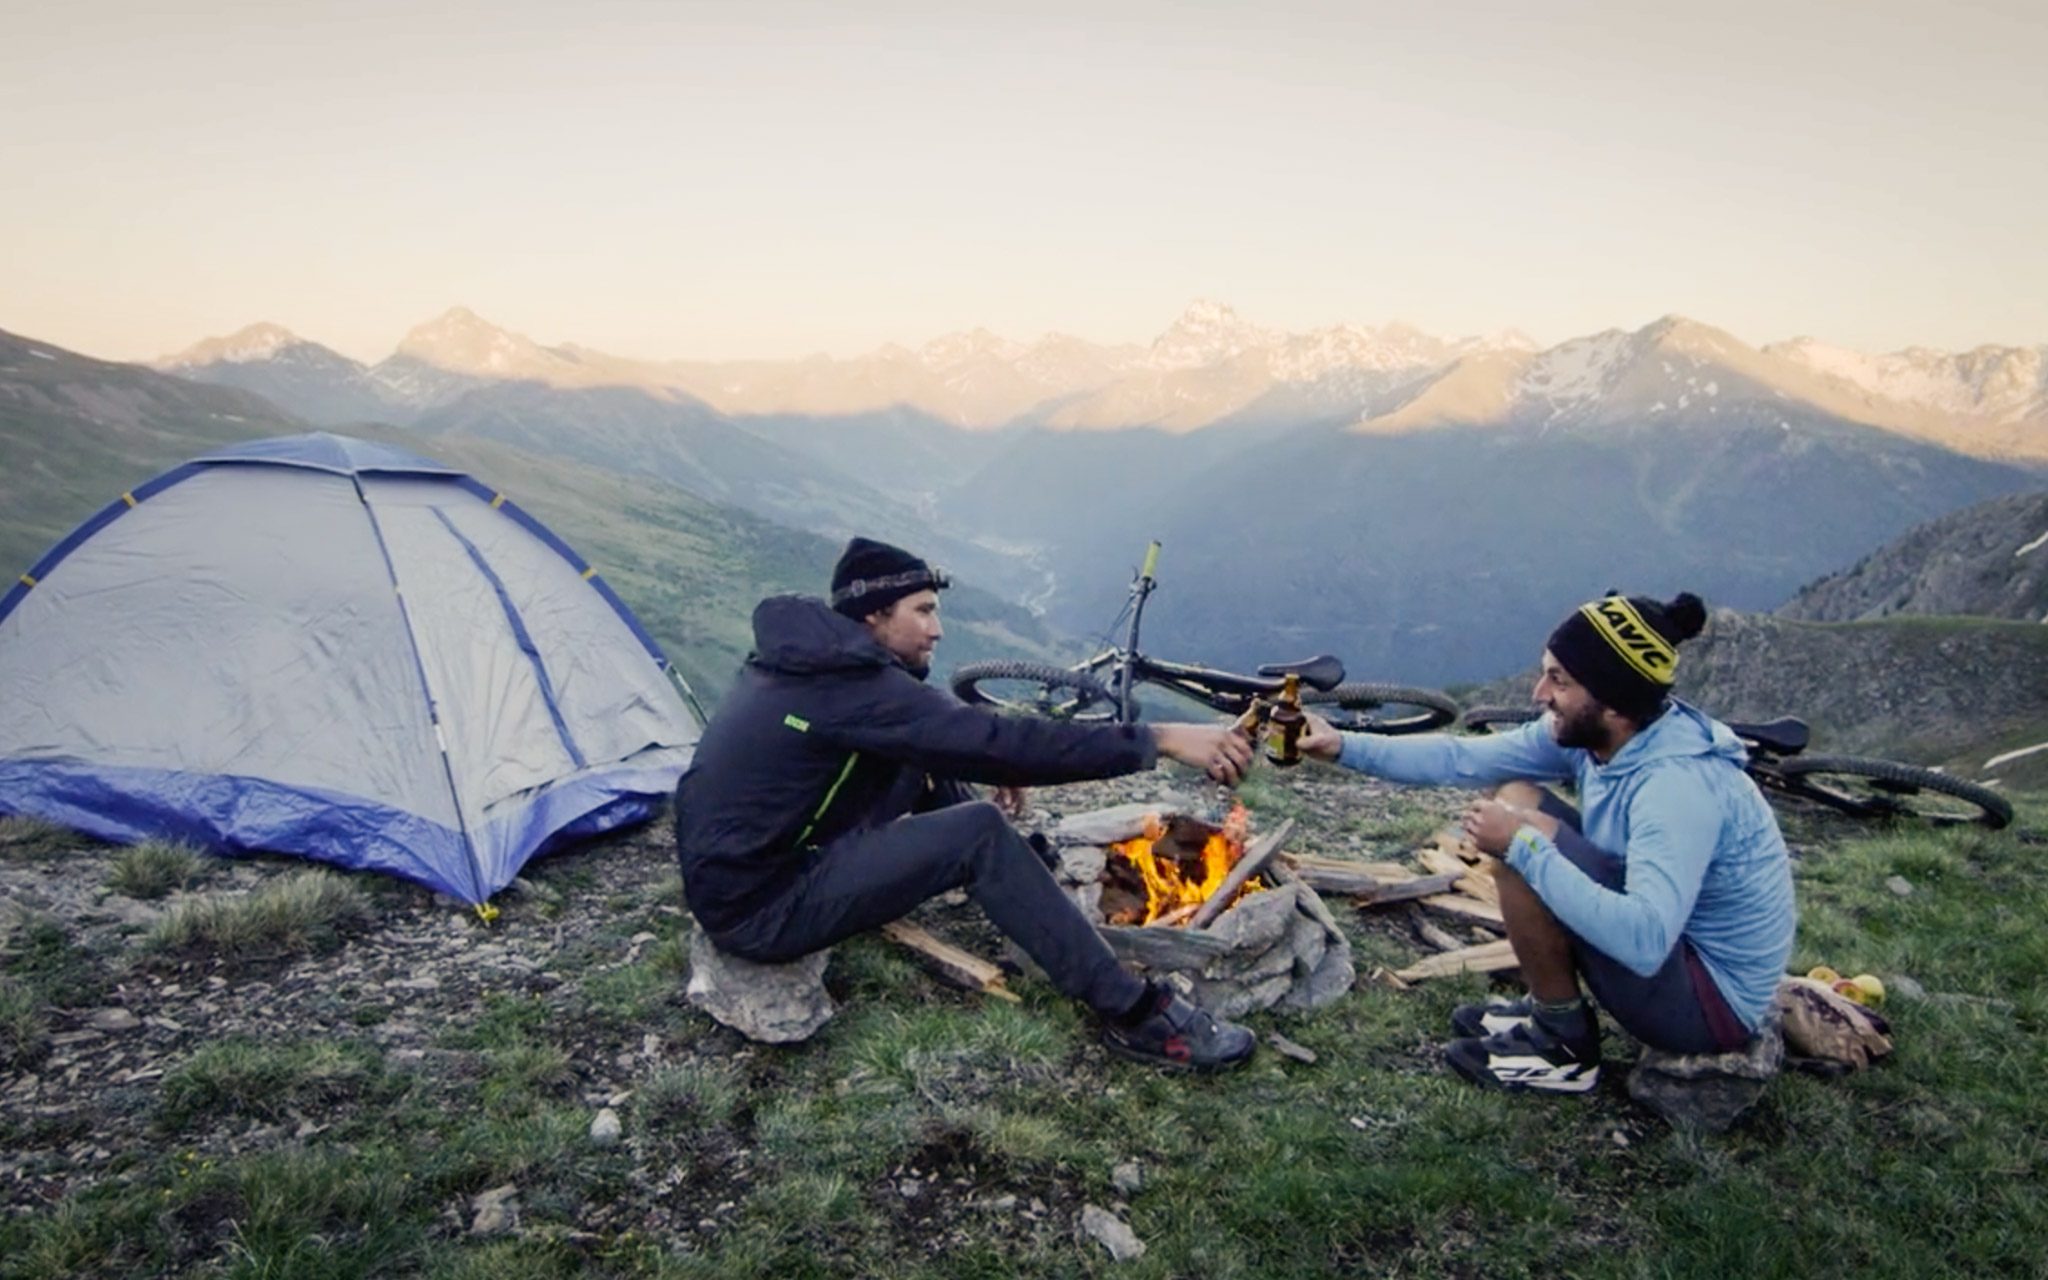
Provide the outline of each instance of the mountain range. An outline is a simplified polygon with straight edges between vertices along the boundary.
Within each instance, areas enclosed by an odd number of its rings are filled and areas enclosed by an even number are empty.
[[[715,363],[624,359],[572,344],[544,346],[458,308],[410,332],[390,357],[369,367],[267,328],[200,345],[160,366],[188,378],[256,390],[313,422],[366,413],[436,440],[495,439],[535,453],[651,479],[829,537],[860,531],[918,547],[1080,636],[1103,629],[1148,538],[1168,543],[1167,575],[1148,617],[1148,645],[1162,655],[1234,666],[1337,651],[1359,677],[1448,684],[1513,670],[1561,610],[1612,585],[1666,594],[1683,586],[1740,609],[1767,609],[1916,524],[1988,497],[2042,487],[2048,447],[2043,347],[1853,358],[1809,338],[1760,348],[1684,316],[1541,347],[1519,334],[1442,340],[1399,325],[1286,334],[1254,326],[1220,303],[1195,303],[1150,343],[1111,347],[1057,334],[1022,344],[980,330],[852,358]]]
[[[1437,338],[1398,322],[1377,329],[1347,324],[1294,334],[1258,327],[1224,304],[1197,300],[1148,344],[1107,345],[1054,333],[1025,344],[979,330],[942,336],[913,349],[892,344],[845,361],[819,356],[787,361],[653,361],[614,356],[571,343],[547,347],[457,307],[410,330],[386,359],[368,366],[265,322],[154,362],[160,371],[263,393],[325,425],[376,419],[405,425],[481,386],[511,381],[565,389],[626,387],[697,403],[729,418],[838,418],[907,411],[955,428],[1156,429],[1179,433],[1248,419],[1288,422],[1357,414],[1363,430],[1390,431],[1454,421],[1471,425],[1522,410],[1556,417],[1711,409],[1726,372],[1772,395],[1841,417],[1989,456],[2048,458],[2048,346],[1984,346],[1960,354],[1917,347],[1872,357],[1803,337],[1755,348],[1707,325],[1673,315],[1635,332],[1610,330],[1543,348],[1518,331],[1456,339]],[[1671,381],[1628,376],[1632,348],[1660,346]]]
[[[722,694],[751,645],[750,612],[766,593],[820,591],[840,548],[837,542],[696,495],[678,486],[479,436],[453,433],[427,440],[407,429],[370,423],[351,426],[350,433],[422,452],[485,480],[518,500],[596,565],[642,620],[689,682],[709,701]],[[131,364],[98,360],[0,330],[0,561],[10,576],[25,571],[74,526],[150,477],[228,442],[303,433],[310,425],[249,391],[190,383]],[[949,593],[947,635],[938,657],[943,668],[982,657],[1056,657],[1058,643],[1037,617],[969,581]]]

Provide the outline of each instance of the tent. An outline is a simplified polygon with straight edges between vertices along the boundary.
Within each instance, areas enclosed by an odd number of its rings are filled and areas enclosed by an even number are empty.
[[[652,816],[690,760],[700,725],[662,652],[597,572],[514,502],[464,474],[393,447],[323,433],[249,443],[188,462],[120,497],[56,545],[0,599],[0,813],[41,817],[117,843],[164,836],[227,853],[263,849],[392,873],[481,905],[548,844]]]

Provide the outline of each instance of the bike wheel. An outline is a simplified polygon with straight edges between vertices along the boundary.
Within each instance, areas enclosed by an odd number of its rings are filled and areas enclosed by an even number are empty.
[[[1873,819],[1908,817],[1939,825],[1974,823],[1994,830],[2007,826],[2014,813],[2008,800],[1985,787],[1933,770],[1886,760],[1821,756],[1800,756],[1779,760],[1777,767],[1791,785],[1791,792],[1853,815]]]
[[[1458,704],[1443,693],[1430,690],[1372,683],[1345,683],[1326,691],[1302,690],[1301,700],[1341,731],[1376,733],[1386,735],[1419,733],[1449,725],[1458,717]]]
[[[989,706],[1005,711],[1080,722],[1111,722],[1117,718],[1117,704],[1112,694],[1092,677],[1048,664],[1026,661],[990,661],[964,665],[954,672],[951,683],[954,694],[967,704]]]
[[[1466,710],[1460,720],[1462,727],[1471,732],[1504,732],[1541,717],[1541,711],[1532,707],[1476,706]]]

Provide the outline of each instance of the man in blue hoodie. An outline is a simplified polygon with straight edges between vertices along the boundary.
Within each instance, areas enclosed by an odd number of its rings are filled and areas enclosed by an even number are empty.
[[[937,593],[948,580],[922,560],[886,543],[855,537],[835,567],[830,601],[798,596],[770,597],[754,613],[755,651],[708,727],[677,790],[675,828],[687,902],[713,941],[728,952],[763,963],[786,962],[896,919],[930,897],[963,887],[999,928],[1037,962],[1055,986],[1100,1014],[1104,1044],[1119,1055],[1173,1069],[1216,1070],[1240,1065],[1254,1052],[1253,1036],[1124,968],[1034,850],[991,802],[976,799],[967,782],[1010,788],[1127,775],[1168,756],[1234,783],[1250,761],[1251,742],[1226,724],[1089,725],[1007,716],[965,704],[924,682],[941,629]]]
[[[1744,769],[1744,749],[1727,727],[1669,695],[1681,644],[1705,624],[1704,604],[1688,592],[1667,603],[1615,594],[1582,606],[1555,629],[1546,646],[1533,696],[1546,714],[1515,732],[1487,737],[1340,735],[1314,716],[1301,747],[1310,755],[1400,783],[1499,788],[1467,809],[1462,826],[1479,848],[1504,860],[1496,870],[1502,913],[1529,995],[1455,1009],[1452,1022],[1461,1035],[1446,1052],[1453,1069],[1477,1084],[1516,1090],[1583,1094],[1597,1085],[1600,1057],[1598,1022],[1580,991],[1580,980],[1626,1031],[1649,1046],[1685,1054],[1739,1049],[1759,1026],[1789,957],[1796,922],[1788,855],[1772,811]],[[1562,780],[1576,786],[1581,811],[1531,783]]]

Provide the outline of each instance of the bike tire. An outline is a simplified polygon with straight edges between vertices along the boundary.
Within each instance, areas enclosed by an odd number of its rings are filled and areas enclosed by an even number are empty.
[[[1458,703],[1439,691],[1374,683],[1344,683],[1326,691],[1302,690],[1302,704],[1313,708],[1340,731],[1396,735],[1426,732],[1451,724],[1459,715]]]
[[[1460,719],[1461,726],[1469,732],[1503,732],[1520,726],[1540,717],[1542,713],[1538,708],[1530,707],[1482,706],[1467,708]]]
[[[1936,825],[1976,824],[1995,830],[2007,826],[2014,814],[2009,801],[1988,788],[1931,769],[1880,759],[1821,756],[1800,756],[1779,760],[1776,767],[1791,785],[1791,792],[1855,816],[1874,819],[1912,817]]]
[[[993,707],[1003,712],[1030,714],[1052,719],[1089,723],[1111,723],[1118,718],[1117,702],[1109,690],[1090,676],[1049,664],[1027,661],[999,660],[967,664],[955,670],[951,680],[952,691],[966,704]]]

